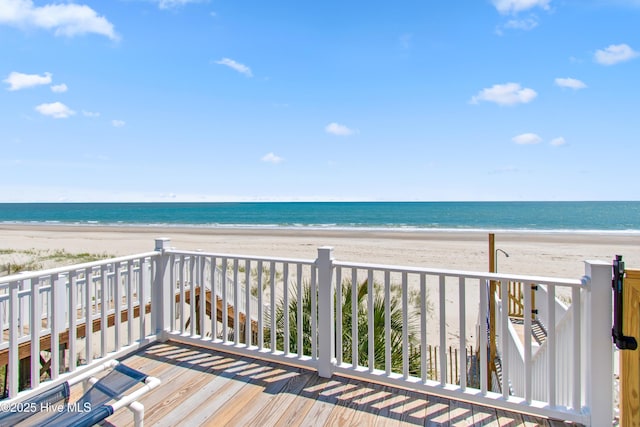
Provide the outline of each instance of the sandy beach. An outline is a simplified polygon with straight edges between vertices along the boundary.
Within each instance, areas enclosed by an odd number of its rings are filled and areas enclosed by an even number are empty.
[[[63,249],[71,253],[104,253],[117,256],[153,251],[155,237],[169,237],[174,247],[185,250],[202,250],[210,252],[314,259],[320,246],[333,246],[335,259],[350,261],[480,271],[488,271],[488,234],[484,232],[442,232],[330,230],[257,229],[126,227],[23,225],[1,225],[0,230],[0,250],[50,250]],[[498,253],[498,271],[511,273],[558,277],[579,278],[584,274],[584,260],[611,261],[616,254],[623,255],[628,268],[640,267],[640,236],[628,234],[554,233],[498,233],[496,235],[496,246],[509,254],[508,258]],[[9,262],[10,255],[2,255],[0,262]]]

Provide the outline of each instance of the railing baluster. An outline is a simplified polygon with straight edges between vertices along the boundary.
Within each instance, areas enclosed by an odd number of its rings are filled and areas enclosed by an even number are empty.
[[[556,334],[555,285],[548,285],[547,288],[548,292],[547,296],[548,314],[548,324],[546,325],[547,333],[547,351],[548,375],[547,379],[548,385],[548,391],[549,405],[554,408],[557,404],[556,387]]]
[[[179,307],[180,325],[180,334],[185,334],[185,322],[186,324],[185,313],[185,277],[184,271],[185,265],[185,256],[181,254],[180,258],[179,265],[180,299]]]
[[[351,309],[352,345],[351,343],[352,351],[352,366],[354,369],[357,368],[359,362],[358,345],[359,341],[358,332],[358,324],[359,320],[358,311],[358,289],[359,287],[357,281],[357,269],[352,267],[352,277],[351,284],[352,288],[351,295],[351,302],[352,306]]]
[[[250,260],[245,260],[245,342],[247,347],[251,346],[252,323],[251,312],[251,284],[250,279],[251,271]]]
[[[197,285],[196,266],[197,257],[192,255],[189,260],[188,278],[190,293],[190,300],[189,304],[190,320],[189,329],[190,327],[189,335],[192,337],[196,335],[197,318],[196,317],[196,289]]]
[[[66,299],[59,297],[59,294],[64,294],[66,290],[65,281],[60,279],[58,274],[53,274],[51,277],[51,289],[50,293],[52,302],[51,309],[50,345],[50,377],[53,381],[58,378],[60,367],[60,361],[59,332],[61,328],[60,320],[64,318],[64,311],[66,303]],[[60,299],[65,302],[60,305],[56,303]],[[70,310],[74,306],[69,306]]]
[[[216,257],[211,257],[210,260],[211,288],[211,339],[216,341],[218,332],[217,322],[217,312],[218,288],[220,280],[217,279],[218,275],[217,265],[217,261]]]
[[[407,272],[402,272],[402,312],[403,316],[402,327],[402,335],[403,349],[402,347],[403,377],[406,380],[409,376],[409,360],[408,356],[409,346],[409,339],[408,330],[409,326],[408,313],[408,278]],[[387,341],[387,346],[390,346],[390,341]]]
[[[488,315],[488,280],[480,280],[480,314],[479,318],[480,324],[480,345],[477,351],[480,356],[480,389],[482,394],[485,395],[488,390],[488,375],[490,374],[488,371],[488,356],[487,354],[488,350],[487,341],[488,327],[487,323]]]
[[[18,325],[20,310],[20,301],[18,297],[20,282],[16,282],[9,283],[9,325],[11,326],[9,329],[9,361],[7,368],[9,375],[8,387],[9,389],[9,398],[15,397],[18,393],[19,389],[19,385],[18,381],[19,377],[19,342],[18,344],[19,329],[14,325]]]
[[[223,342],[228,342],[228,316],[229,312],[228,301],[228,296],[227,294],[228,290],[227,275],[228,265],[228,261],[226,257],[222,258],[221,269],[221,275],[222,297],[222,338]]]
[[[134,306],[134,261],[130,259],[127,263],[127,275],[126,286],[127,292],[126,299],[128,316],[127,317],[127,345],[131,345],[134,340],[134,321],[135,317]],[[145,310],[144,304],[138,301],[138,304],[140,316],[144,316]],[[175,303],[170,304],[170,308],[174,308]],[[173,271],[173,267],[171,266],[171,271]],[[171,329],[173,329],[173,323]]]
[[[93,353],[92,349],[93,345],[93,321],[92,321],[94,309],[93,303],[95,298],[97,300],[97,294],[94,298],[95,293],[95,289],[93,285],[93,270],[90,268],[85,268],[85,288],[86,286],[85,295],[86,299],[85,306],[85,360],[86,364],[90,364],[93,360]]]
[[[69,331],[68,330],[69,337],[68,342],[69,354],[69,372],[74,372],[77,365],[76,355],[77,323],[77,300],[78,296],[77,289],[77,271],[71,270],[68,277],[69,283],[69,300],[68,317]]]
[[[318,299],[317,276],[317,267],[312,265],[311,270],[311,328],[312,332],[311,337],[311,342],[312,360],[316,361],[318,358]]]
[[[440,304],[439,313],[440,321],[439,325],[440,343],[439,353],[440,361],[440,382],[443,387],[446,383],[447,372],[446,359],[446,297],[445,299],[446,294],[445,283],[446,277],[443,275],[439,275],[439,300]]]
[[[298,263],[297,268],[297,275],[296,279],[297,285],[297,322],[296,326],[297,338],[297,343],[296,345],[298,357],[304,356],[303,343],[303,305],[304,297],[303,293],[302,272],[302,265]]]
[[[260,259],[257,264],[257,274],[258,306],[258,346],[258,350],[263,350],[264,346],[264,304],[263,297],[264,293],[263,286],[263,263]]]
[[[205,339],[206,335],[205,325],[207,300],[206,298],[207,290],[205,278],[206,260],[203,256],[198,256],[198,273],[200,285],[200,314],[199,325],[200,331],[199,335],[201,339]],[[213,292],[211,292],[211,299],[213,296]]]
[[[101,273],[100,279],[101,283],[100,306],[100,317],[101,357],[105,357],[108,350],[107,331],[107,314],[109,305],[108,296],[109,281],[108,274],[108,265],[101,265]]]
[[[271,261],[270,264],[270,314],[271,342],[270,344],[271,348],[271,352],[274,353],[277,349],[276,335],[277,331],[276,312],[276,289],[275,278],[276,280],[275,269],[276,267],[275,262]]]
[[[139,326],[140,330],[139,334],[139,338],[141,341],[145,339],[147,327],[146,316],[147,292],[147,285],[146,281],[152,279],[147,277],[148,273],[147,268],[147,262],[145,258],[141,258],[139,261],[138,282],[139,299],[140,311],[140,321]],[[175,304],[175,297],[172,301],[172,304]],[[151,295],[149,295],[150,300]]]
[[[500,282],[501,296],[501,311],[500,309],[501,334],[500,338],[502,342],[502,353],[501,357],[502,371],[502,390],[503,398],[508,399],[509,395],[509,382],[510,374],[509,351],[509,339],[510,337],[508,332],[509,322],[509,316],[508,305],[505,310],[505,302],[508,302],[509,298],[509,285],[507,281],[503,280]]]
[[[120,263],[114,263],[114,297],[115,319],[114,325],[115,339],[115,350],[118,351],[121,349],[121,308],[122,303],[121,288],[121,267]]]
[[[290,315],[289,311],[290,307],[290,301],[288,281],[288,269],[289,265],[285,262],[283,265],[283,281],[282,279],[283,287],[283,308],[284,314],[283,347],[284,354],[285,356],[289,355],[290,351]]]
[[[459,277],[459,287],[458,291],[459,303],[459,314],[460,340],[459,344],[460,350],[459,368],[460,378],[460,389],[465,392],[467,385],[466,377],[467,367],[466,335],[466,300],[465,277]]]
[[[574,410],[580,410],[581,406],[581,358],[582,354],[581,339],[581,293],[579,288],[574,287],[572,290],[572,304],[571,308],[573,316],[573,346],[572,350],[573,356],[573,381],[571,394],[572,396],[572,406]],[[610,341],[607,345],[611,345]]]
[[[390,271],[386,270],[384,276],[384,287],[385,309],[384,315],[385,325],[385,371],[387,376],[391,375],[392,367],[391,340],[391,288]],[[404,356],[404,349],[403,354]]]
[[[240,323],[239,308],[240,304],[239,299],[240,294],[239,277],[238,279],[239,271],[239,262],[238,258],[234,258],[233,263],[233,281],[232,285],[233,295],[233,315],[234,322],[233,326],[234,340],[234,344],[237,346],[240,342]]]
[[[343,300],[342,289],[343,291],[342,282],[342,267],[336,267],[336,276],[335,280],[336,292],[336,303],[335,307],[336,313],[336,362],[339,367],[343,362]]]
[[[372,269],[368,269],[367,284],[367,308],[368,330],[368,361],[369,373],[373,372],[375,368],[374,325],[374,294],[373,271]]]
[[[524,398],[527,403],[531,403],[532,397],[532,350],[531,346],[532,336],[532,326],[531,315],[532,311],[531,302],[531,291],[525,290],[522,294],[524,298],[524,311],[523,315],[524,319],[524,364],[525,368],[524,387]]]
[[[421,375],[422,383],[426,383],[428,378],[427,359],[427,301],[426,278],[426,274],[422,273],[420,275],[420,309],[421,311],[420,316],[421,328],[420,332],[421,340],[421,353],[420,357],[421,363]]]
[[[40,357],[40,334],[42,327],[42,309],[40,295],[40,284],[39,279],[35,278],[30,280],[31,297],[29,314],[30,312],[30,330],[29,332],[31,336],[31,363],[30,370],[31,388],[34,389],[38,387],[40,383],[39,361]]]
[[[169,331],[176,331],[176,297],[178,289],[177,279],[176,274],[177,263],[175,254],[171,254],[169,260],[168,267],[169,265],[169,274],[170,292],[171,300],[169,306],[169,325],[170,323]],[[141,316],[144,309],[144,302],[140,300],[140,295],[138,295],[138,300],[140,304],[141,310]]]

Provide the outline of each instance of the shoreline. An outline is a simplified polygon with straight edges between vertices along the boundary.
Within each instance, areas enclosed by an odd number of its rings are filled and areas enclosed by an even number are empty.
[[[595,237],[608,237],[620,242],[636,239],[634,243],[640,244],[640,230],[593,230],[565,229],[550,230],[527,229],[468,229],[428,228],[342,227],[286,226],[250,226],[238,225],[228,226],[224,225],[178,224],[174,225],[164,224],[155,225],[127,224],[83,224],[61,223],[0,223],[0,233],[4,231],[29,231],[60,232],[64,231],[97,232],[142,233],[159,235],[175,233],[182,234],[231,235],[245,235],[252,236],[302,234],[310,236],[398,238],[416,239],[443,238],[450,240],[464,240],[485,238],[490,232],[510,240],[519,240],[526,237],[539,241],[562,241],[591,240]]]
[[[119,231],[131,230],[135,231],[148,230],[177,230],[181,232],[209,230],[215,232],[249,232],[253,231],[264,232],[311,232],[360,233],[385,233],[410,234],[418,233],[427,234],[486,234],[491,233],[509,235],[558,235],[562,236],[571,235],[608,236],[619,236],[640,237],[640,229],[555,229],[497,228],[431,228],[408,226],[355,226],[313,225],[241,224],[231,224],[205,223],[201,224],[137,223],[63,222],[55,221],[33,222],[9,222],[0,222],[0,230],[7,228],[38,228],[45,229],[49,228],[92,229],[115,229]]]

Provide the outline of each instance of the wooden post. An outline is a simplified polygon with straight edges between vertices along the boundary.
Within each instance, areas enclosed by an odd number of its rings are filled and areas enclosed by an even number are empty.
[[[619,351],[620,361],[620,425],[624,427],[640,425],[640,350],[630,351]],[[640,270],[625,270],[623,308],[623,334],[640,340]]]
[[[495,305],[496,281],[490,281],[489,302],[489,353],[487,370],[488,380],[488,390],[492,391],[492,373],[495,369],[495,361],[497,353],[496,346],[496,332],[495,319],[496,309]],[[495,273],[495,233],[489,233],[489,273]],[[486,351],[483,348],[482,351]]]

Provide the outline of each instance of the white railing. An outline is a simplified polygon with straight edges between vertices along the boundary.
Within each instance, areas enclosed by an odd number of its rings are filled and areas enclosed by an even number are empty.
[[[612,416],[611,400],[612,388],[604,383],[612,383],[610,340],[610,265],[588,262],[585,278],[577,280],[334,261],[332,248],[320,248],[316,260],[262,257],[172,250],[168,239],[157,239],[154,253],[3,279],[8,286],[9,328],[8,346],[11,366],[17,366],[19,339],[30,339],[32,356],[32,379],[38,368],[39,338],[49,330],[63,331],[57,321],[34,334],[19,335],[21,299],[29,298],[31,325],[41,322],[40,292],[49,285],[55,296],[69,283],[65,299],[67,307],[78,307],[78,287],[84,287],[85,311],[69,310],[69,347],[80,345],[74,331],[83,322],[90,324],[98,319],[105,326],[109,315],[128,310],[139,301],[150,301],[151,310],[148,325],[143,314],[135,320],[138,337],[119,333],[121,323],[97,332],[99,343],[88,333],[84,343],[87,364],[117,355],[155,339],[172,340],[312,368],[325,377],[338,374],[395,385],[508,410],[523,411],[597,426]],[[552,297],[555,287],[569,287],[574,295],[573,313],[588,322],[572,322],[569,339],[555,333],[546,351],[553,355],[561,352],[561,340],[576,348],[570,367],[576,373],[567,385],[548,381],[548,398],[534,399],[537,377],[554,378],[563,367],[553,358],[541,371],[534,371],[531,340],[522,345],[523,365],[505,358],[502,393],[488,391],[487,351],[480,350],[480,384],[467,384],[465,374],[454,384],[449,380],[446,348],[457,347],[461,374],[467,371],[467,341],[475,340],[475,319],[488,319],[489,281],[505,282],[514,281],[547,285]],[[440,376],[436,380],[427,369],[426,353],[411,350],[437,344]],[[512,371],[522,371],[522,385],[510,395],[507,379]],[[479,349],[487,349],[488,322],[479,321]],[[15,398],[18,384],[17,371],[10,370],[10,396]],[[571,391],[572,404],[562,404],[563,387]],[[506,310],[497,319],[503,330],[509,327]],[[531,310],[531,293],[524,292],[525,313]],[[525,334],[531,332],[531,316],[525,316]],[[30,291],[19,290],[24,280],[31,280]],[[55,304],[46,318],[57,319]],[[199,302],[203,295],[210,295],[210,305]],[[66,364],[53,360],[54,372]],[[501,335],[505,349],[508,343],[507,334]],[[70,359],[68,371],[78,368]],[[138,262],[138,276],[130,273]],[[38,388],[38,380],[32,380],[31,387]],[[137,289],[132,277],[139,277]],[[502,286],[504,299],[508,286]]]
[[[250,348],[275,357],[284,356],[314,367],[316,343],[304,334],[306,326],[303,322],[304,303],[313,308],[315,298],[310,290],[305,294],[305,289],[316,289],[316,269],[313,260],[304,260],[281,258],[250,257],[234,255],[168,250],[167,255],[170,259],[166,275],[170,284],[175,284],[172,293],[178,295],[176,304],[170,304],[168,333],[209,342],[218,345],[233,345],[239,348]],[[199,295],[209,294],[210,305],[199,303]]]
[[[510,368],[505,379],[514,395],[524,396],[527,391],[526,373],[530,370],[530,391],[531,399],[546,402],[551,406],[580,409],[582,405],[581,389],[572,387],[576,381],[580,383],[580,360],[581,356],[580,343],[580,327],[573,320],[576,313],[580,314],[581,291],[577,286],[571,289],[573,304],[570,310],[555,297],[557,284],[539,285],[536,296],[538,311],[537,320],[545,327],[546,339],[541,345],[534,343],[530,320],[525,319],[524,331],[519,335],[511,321],[503,311],[503,304],[496,293],[495,298],[496,302],[497,348],[504,365],[505,359]],[[529,357],[530,363],[525,363],[525,357]],[[502,336],[503,330],[508,332]]]
[[[552,299],[549,294],[549,290],[547,286],[539,285],[536,292],[538,301],[552,302],[551,306],[547,303],[539,303],[536,307],[538,311],[537,319],[545,328],[547,330],[552,328],[550,321],[552,315],[555,320],[556,326],[561,322],[568,310],[568,306],[556,297]],[[552,309],[555,313],[550,313]]]
[[[171,281],[174,285],[174,290],[176,297],[176,307],[179,312],[179,316],[171,315],[171,319],[182,319],[178,329],[184,334],[186,320],[199,316],[206,311],[206,302],[200,309],[198,305],[200,291],[206,292],[212,305],[217,305],[216,296],[220,299],[225,291],[229,301],[235,301],[235,293],[234,278],[229,275],[234,273],[229,271],[234,265],[227,265],[227,270],[223,271],[222,264],[215,265],[215,257],[201,256],[201,252],[192,253],[182,252],[171,255]],[[247,293],[251,301],[249,305],[251,319],[255,322],[258,316],[258,302],[256,296],[252,293],[257,293],[257,289],[246,288],[248,283],[240,281],[238,291],[239,303],[233,306],[239,307],[239,313],[244,316],[247,305]],[[202,310],[202,312],[192,312],[191,309]],[[189,292],[194,288],[193,299]],[[194,316],[185,315],[185,310]],[[215,287],[215,291],[211,294],[211,289]],[[194,327],[199,328],[200,326],[193,323]]]
[[[21,389],[37,389],[43,379],[47,384],[93,365],[97,361],[103,362],[107,358],[113,358],[125,348],[137,345],[150,335],[151,325],[147,319],[146,308],[150,303],[153,259],[159,256],[158,251],[149,253],[37,272],[30,272],[0,278],[1,335],[0,342],[0,355],[7,365],[6,370],[8,394],[11,399],[17,397]],[[40,374],[41,350],[49,353],[50,367],[44,378]],[[19,361],[26,356],[31,359],[29,372],[20,372]]]

